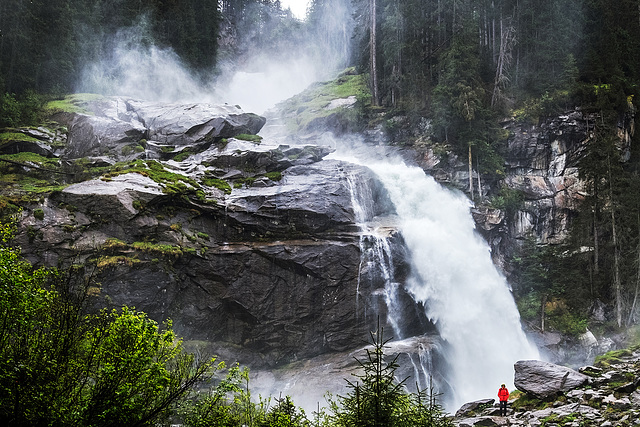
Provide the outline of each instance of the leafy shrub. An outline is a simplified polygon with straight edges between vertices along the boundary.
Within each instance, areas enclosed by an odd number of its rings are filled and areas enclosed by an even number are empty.
[[[504,187],[500,189],[499,194],[491,199],[490,204],[492,208],[504,210],[508,216],[512,216],[518,210],[523,206],[524,198],[524,193],[520,190]]]
[[[35,219],[40,220],[40,221],[44,219],[44,213],[43,209],[38,208],[33,211],[33,215]]]
[[[565,301],[558,299],[553,299],[545,304],[545,314],[550,328],[554,329],[560,332],[575,336],[585,333],[587,328],[587,319],[570,311]]]
[[[144,313],[125,307],[118,310],[104,310],[96,314],[87,314],[83,305],[87,295],[100,295],[99,286],[83,284],[81,269],[71,269],[64,273],[45,269],[34,270],[8,242],[15,231],[15,224],[0,224],[0,285],[0,362],[0,419],[10,420],[12,425],[86,425],[97,426],[120,425],[156,425],[167,418],[174,410],[174,404],[184,398],[199,380],[209,377],[215,360],[208,358],[199,363],[193,354],[186,353],[168,321],[161,327]]]

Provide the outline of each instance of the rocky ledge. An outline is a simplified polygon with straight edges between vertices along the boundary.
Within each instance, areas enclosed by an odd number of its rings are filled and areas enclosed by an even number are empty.
[[[490,426],[520,426],[524,427],[559,426],[581,427],[596,426],[604,427],[615,426],[640,426],[640,353],[640,346],[632,350],[620,350],[609,353],[600,359],[596,366],[585,366],[577,371],[551,363],[536,361],[520,361],[515,364],[514,382],[518,391],[511,394],[507,416],[503,417],[499,416],[499,407],[493,398],[467,403],[456,412],[453,423],[459,427]]]

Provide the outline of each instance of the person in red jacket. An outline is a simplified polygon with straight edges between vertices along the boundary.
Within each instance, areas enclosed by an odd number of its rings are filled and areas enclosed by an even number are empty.
[[[507,414],[507,403],[509,395],[509,392],[505,385],[503,383],[498,391],[498,395],[500,404],[500,416],[506,416]]]

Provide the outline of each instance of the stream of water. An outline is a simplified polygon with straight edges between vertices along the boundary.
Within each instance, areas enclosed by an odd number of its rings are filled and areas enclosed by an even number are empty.
[[[375,164],[366,163],[383,184],[395,208],[398,227],[410,252],[412,274],[406,284],[406,289],[432,322],[447,345],[445,357],[452,370],[445,375],[454,395],[448,399],[450,408],[457,408],[464,403],[475,400],[495,397],[501,382],[513,387],[513,364],[518,360],[539,358],[538,351],[527,339],[521,327],[519,314],[507,282],[493,264],[488,244],[475,232],[475,225],[470,213],[471,202],[464,194],[445,189],[421,169],[400,163],[384,162]],[[390,252],[385,246],[384,238],[363,227],[363,238],[373,242],[366,245],[369,251],[378,251],[379,269],[384,276],[386,297],[390,323],[395,329],[396,337],[402,337],[403,313],[394,306],[397,283],[388,262]],[[430,366],[424,366],[428,358],[415,364],[416,373],[429,371]],[[354,199],[356,205],[364,198],[356,195]],[[354,163],[365,164],[352,158],[343,158]],[[356,212],[362,212],[361,206],[356,206]]]

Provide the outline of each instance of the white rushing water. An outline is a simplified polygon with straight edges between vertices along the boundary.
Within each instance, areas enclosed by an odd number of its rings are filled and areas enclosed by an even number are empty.
[[[421,169],[403,164],[386,162],[366,165],[374,171],[388,192],[397,212],[400,230],[410,251],[413,273],[407,284],[407,289],[416,302],[423,305],[426,315],[435,325],[448,346],[446,358],[453,370],[447,376],[455,395],[448,401],[453,411],[465,402],[495,397],[501,382],[513,387],[513,365],[517,360],[539,358],[538,351],[527,339],[521,327],[519,314],[506,280],[496,269],[491,259],[489,245],[475,232],[475,225],[470,213],[471,202],[462,194],[445,189]],[[390,319],[391,324],[399,324],[401,319]]]

